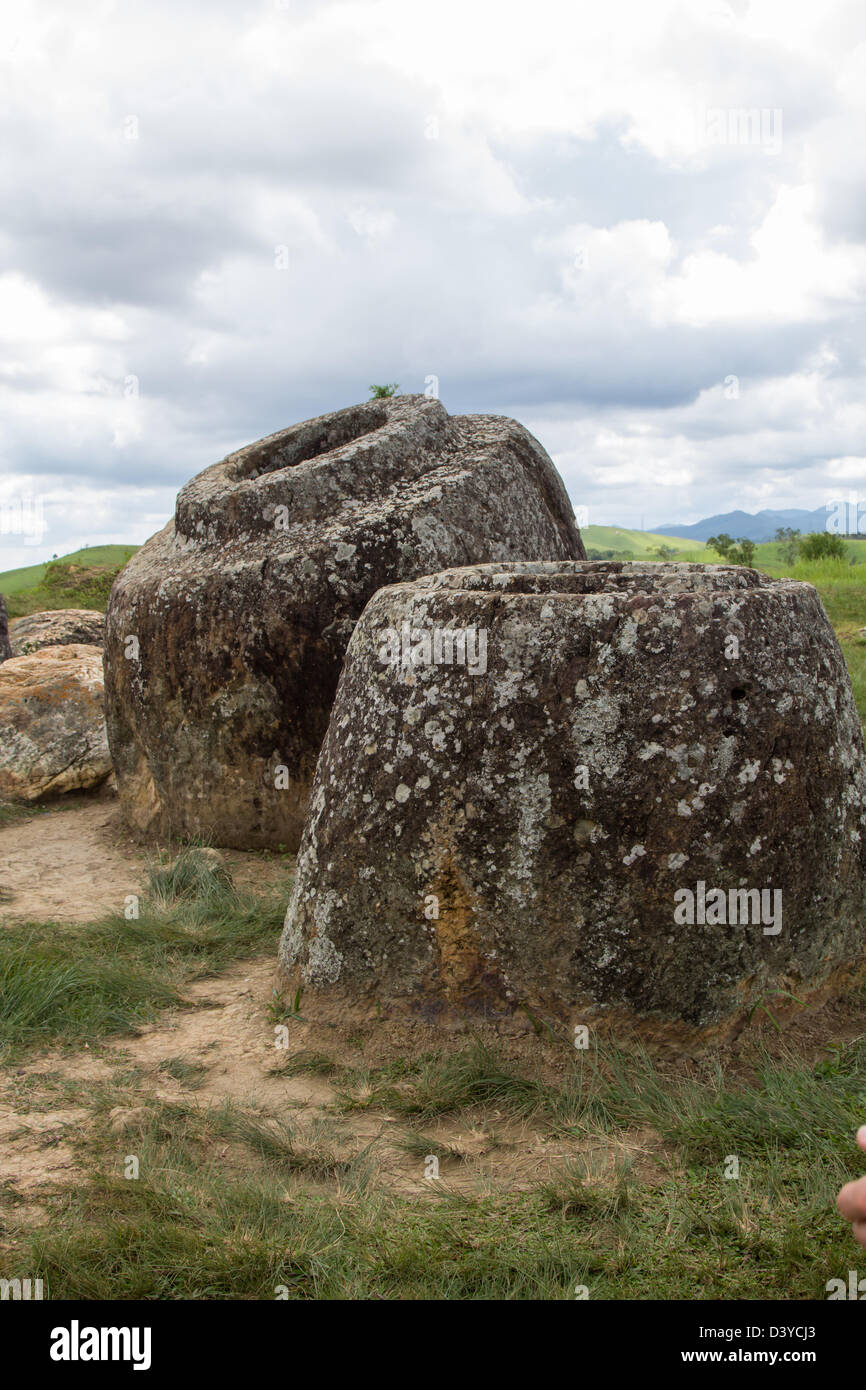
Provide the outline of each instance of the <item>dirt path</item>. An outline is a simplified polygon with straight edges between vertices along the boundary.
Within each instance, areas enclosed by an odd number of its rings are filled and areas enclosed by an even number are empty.
[[[290,1053],[278,1050],[267,1008],[274,979],[274,960],[270,957],[238,963],[216,977],[193,984],[185,993],[186,1008],[168,1013],[133,1037],[117,1039],[98,1056],[87,1050],[67,1054],[52,1050],[0,1080],[0,1187],[7,1182],[38,1207],[40,1188],[86,1176],[86,1171],[72,1141],[95,1124],[118,1131],[118,1152],[129,1144],[122,1138],[125,1116],[135,1117],[137,1107],[154,1102],[183,1102],[205,1109],[229,1100],[242,1108],[290,1122],[303,1145],[322,1143],[322,1124],[326,1127],[328,1145],[347,1158],[369,1147],[375,1161],[376,1181],[405,1194],[431,1193],[421,1156],[407,1153],[400,1142],[408,1131],[422,1129],[425,1137],[462,1155],[461,1162],[448,1164],[442,1179],[454,1190],[470,1191],[490,1182],[513,1189],[528,1188],[578,1157],[588,1162],[600,1181],[610,1180],[618,1163],[628,1157],[643,1181],[659,1181],[659,1145],[654,1135],[636,1131],[618,1136],[544,1137],[536,1126],[487,1109],[483,1117],[445,1116],[419,1124],[380,1110],[342,1113],[334,1085],[318,1075],[286,1075],[282,1068],[287,1055],[307,1049],[322,1036],[302,1024],[292,1024]],[[88,1092],[133,1067],[139,1078],[124,1107],[98,1118],[87,1105]],[[340,1029],[332,1033],[334,1058],[359,1066],[364,1058]],[[55,1109],[57,1084],[71,1083],[85,1105]],[[193,1088],[172,1076],[169,1068],[179,1063],[198,1072]]]
[[[76,922],[92,920],[109,911],[122,909],[127,895],[140,891],[145,859],[119,826],[115,802],[101,798],[68,807],[51,809],[27,819],[0,828],[0,886],[3,892],[0,904],[0,922],[25,919]]]
[[[0,923],[26,920],[68,922],[92,921],[110,911],[122,910],[127,896],[142,891],[147,864],[156,858],[158,849],[145,850],[128,831],[121,816],[116,797],[100,794],[47,809],[34,816],[0,828]],[[261,891],[272,883],[284,883],[287,867],[278,859],[268,860],[256,853],[225,851],[221,854],[238,887]]]

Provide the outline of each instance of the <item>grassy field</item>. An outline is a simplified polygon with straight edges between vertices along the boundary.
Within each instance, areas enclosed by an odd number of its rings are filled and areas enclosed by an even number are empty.
[[[690,561],[707,561],[715,558],[705,547],[693,540],[615,527],[587,526],[581,528],[581,535],[588,551],[624,553],[637,560],[655,560],[659,558],[656,552],[659,546],[665,546],[676,552],[675,559]]]
[[[762,1079],[770,1089],[739,1089],[717,1082],[672,1083],[643,1062],[623,1057],[612,1081],[601,1058],[557,1088],[536,1085],[531,1120],[540,1133],[614,1134],[627,1129],[636,1115],[664,1136],[670,1161],[656,1183],[641,1182],[626,1158],[609,1182],[594,1180],[591,1165],[572,1165],[529,1190],[455,1191],[448,1173],[462,1161],[459,1151],[443,1159],[440,1179],[422,1199],[403,1199],[378,1178],[375,1146],[345,1156],[324,1137],[315,1143],[298,1123],[230,1103],[204,1109],[190,1102],[151,1102],[137,1118],[133,1147],[142,1175],[133,1183],[116,1174],[117,1149],[104,1126],[86,1141],[93,1177],[52,1197],[49,1223],[24,1231],[15,1249],[19,1265],[45,1280],[52,1298],[273,1299],[281,1289],[294,1299],[570,1300],[582,1289],[593,1299],[822,1299],[828,1281],[852,1264],[851,1238],[834,1211],[834,1192],[851,1171],[849,1154],[840,1152],[858,1113],[862,1056],[843,1056],[832,1076],[806,1068],[768,1069]],[[459,1065],[464,1089],[456,1111],[449,1086],[438,1111],[483,1126],[491,1113],[489,1073],[497,1073],[497,1116],[526,1106],[524,1077],[498,1065],[479,1045],[427,1063],[445,1079]],[[95,1099],[104,1120],[117,1103],[141,1102],[133,1083],[120,1081]],[[740,1180],[724,1180],[724,1156],[741,1154]],[[412,1130],[419,1158],[434,1147],[420,1130]],[[233,1166],[217,1160],[230,1144],[235,1149]],[[428,1116],[438,1100],[424,1091]]]
[[[676,553],[672,558],[680,561],[699,563],[721,563],[723,558],[703,544],[690,539],[613,527],[587,526],[580,529],[587,551],[609,551],[636,559],[657,561],[659,547],[664,546]],[[768,572],[780,573],[786,568],[779,542],[767,542],[757,545],[755,566]],[[866,565],[866,539],[845,539],[846,562]]]
[[[117,569],[123,566],[131,557],[139,547],[131,545],[91,546],[60,558],[63,563],[89,567],[96,566]],[[0,572],[0,592],[8,597],[26,590],[36,588],[43,582],[50,562],[8,571]]]
[[[106,546],[88,548],[49,563],[0,573],[0,593],[6,596],[9,616],[14,619],[34,612],[70,608],[85,608],[104,611],[114,579],[135,552],[136,546]]]
[[[150,872],[150,892],[140,917],[130,921],[121,915],[82,927],[68,926],[59,934],[55,926],[34,923],[5,927],[0,934],[0,1061],[5,1065],[36,1044],[61,1041],[90,1042],[152,1019],[159,1008],[178,1003],[177,986],[271,945],[286,910],[282,900],[265,905],[262,900],[236,893],[208,863],[200,861],[194,850],[188,850],[168,870],[155,866]]]
[[[759,1036],[747,1071],[713,1054],[686,1068],[657,1065],[640,1051],[597,1050],[577,1055],[568,1042],[541,1036],[517,1063],[498,1042],[466,1035],[444,1050],[365,1061],[363,1053],[376,1039],[335,1036],[332,1052],[291,1049],[280,1065],[285,1076],[309,1075],[326,1088],[314,1116],[308,1103],[276,1111],[260,1101],[200,1097],[208,1073],[223,1060],[219,1048],[209,1063],[178,1054],[148,1070],[122,1050],[139,1029],[179,1006],[193,981],[217,977],[233,960],[275,950],[284,895],[258,901],[236,892],[226,874],[190,850],[172,867],[155,866],[138,921],[116,916],[82,927],[11,926],[0,933],[0,1046],[3,1050],[2,1099],[38,1130],[39,1116],[78,1106],[73,1119],[49,1125],[43,1144],[71,1146],[78,1172],[40,1192],[38,1210],[9,1183],[0,1186],[0,1267],[7,1278],[19,1270],[43,1280],[52,1299],[575,1299],[823,1299],[829,1278],[846,1277],[854,1257],[850,1233],[833,1208],[839,1185],[866,1165],[851,1139],[863,1113],[866,1036],[825,1042],[817,1059],[764,1048]],[[483,1135],[485,1155],[508,1158],[517,1125],[536,1154],[552,1149],[555,1161],[535,1177],[532,1161],[519,1178],[473,1166],[471,1144]],[[407,1195],[386,1158],[397,1149],[418,1172],[418,1191]],[[108,1060],[110,1074],[82,1088],[76,1058]],[[262,1009],[262,1032],[298,1011],[275,1003]],[[438,1180],[421,1180],[431,1154],[441,1163]],[[176,1094],[168,1100],[153,1078],[174,1081]],[[737,1180],[724,1177],[732,1155],[739,1160]],[[124,1168],[132,1156],[138,1167],[134,1182]]]

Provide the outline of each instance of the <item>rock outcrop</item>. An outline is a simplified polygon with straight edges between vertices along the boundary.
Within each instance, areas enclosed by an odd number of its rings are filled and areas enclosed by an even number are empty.
[[[18,656],[31,654],[46,647],[72,644],[102,647],[104,638],[105,618],[102,612],[85,609],[62,609],[31,614],[14,621],[11,626],[10,635],[13,655]]]
[[[104,694],[101,651],[85,644],[48,647],[37,653],[8,659],[0,668],[0,798],[31,801],[100,784],[111,772],[103,708]]]
[[[636,1031],[656,1040],[721,1037],[761,1001],[813,996],[861,969],[866,939],[864,744],[844,660],[815,588],[736,567],[677,564],[496,564],[455,570],[381,590],[355,628],[318,767],[280,952],[283,977],[344,1010],[365,1006],[501,1018],[519,1006],[572,1028]]]
[[[12,654],[8,628],[8,615],[4,596],[0,593],[0,664],[8,659]]]
[[[349,637],[368,599],[383,585],[456,564],[514,558],[579,559],[584,553],[565,488],[546,452],[524,428],[510,419],[481,416],[450,417],[436,399],[411,396],[374,401],[311,420],[248,446],[197,476],[178,495],[175,519],[136,554],[115,582],[108,608],[105,651],[108,732],[123,808],[139,830],[197,834],[225,846],[297,846],[305,819],[309,790]]]

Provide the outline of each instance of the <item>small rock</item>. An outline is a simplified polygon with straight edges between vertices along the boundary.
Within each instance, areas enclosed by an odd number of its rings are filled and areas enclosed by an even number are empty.
[[[198,856],[214,866],[225,864],[224,856],[218,849],[208,846],[196,847],[196,852]]]
[[[13,655],[18,656],[31,654],[46,647],[72,644],[102,647],[104,639],[105,618],[102,612],[83,609],[67,609],[34,613],[15,620],[10,626],[10,638]]]
[[[128,1107],[116,1106],[109,1112],[108,1119],[110,1132],[118,1134],[143,1129],[149,1121],[151,1112],[146,1106]]]
[[[86,645],[48,647],[31,655],[9,658],[0,667],[0,796],[28,801],[100,785],[111,771],[103,708],[102,656],[98,648]]]

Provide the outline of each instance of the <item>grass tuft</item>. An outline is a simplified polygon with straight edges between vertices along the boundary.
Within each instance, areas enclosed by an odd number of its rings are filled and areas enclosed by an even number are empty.
[[[129,920],[120,911],[88,925],[14,924],[0,931],[0,1050],[15,1051],[53,1042],[80,1043],[127,1031],[154,1019],[160,1009],[180,1003],[180,988],[191,980],[203,978],[244,957],[275,948],[284,915],[284,893],[261,899],[235,891],[228,876],[192,849],[179,857],[175,867],[153,871],[151,895],[143,897],[138,918]]]

